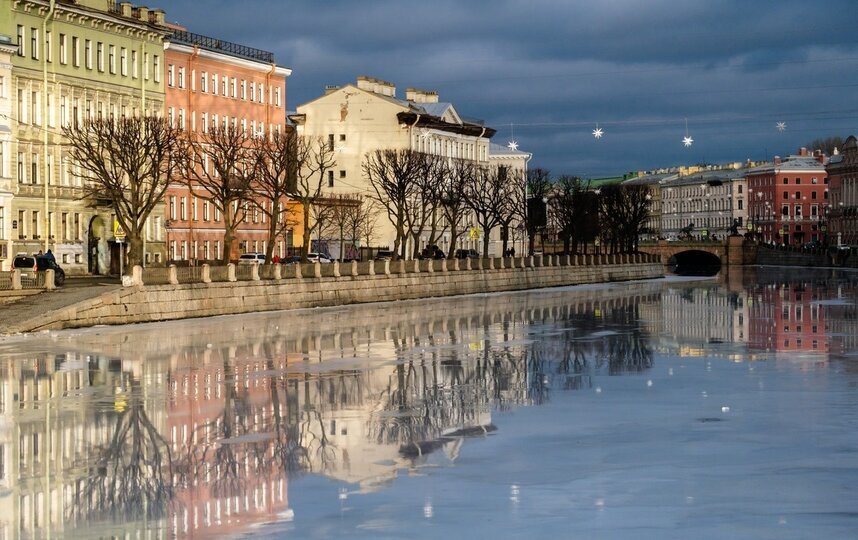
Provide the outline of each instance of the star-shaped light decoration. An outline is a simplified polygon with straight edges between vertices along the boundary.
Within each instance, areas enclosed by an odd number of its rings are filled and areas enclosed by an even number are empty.
[[[784,132],[786,128],[786,123],[782,121],[776,123],[776,127],[780,132]]]
[[[689,135],[686,135],[683,139],[682,141],[685,147],[691,147],[694,141]]]
[[[513,140],[511,140],[508,144],[507,146],[510,150],[515,151],[519,150],[518,149],[518,145],[517,141]]]
[[[592,135],[597,139],[599,139],[603,136],[604,132],[601,128],[598,127],[592,131]]]

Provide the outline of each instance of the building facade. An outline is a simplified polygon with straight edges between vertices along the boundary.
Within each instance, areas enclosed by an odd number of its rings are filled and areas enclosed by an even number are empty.
[[[273,53],[192,33],[181,27],[175,27],[165,46],[166,117],[175,125],[186,131],[189,137],[198,137],[214,127],[236,127],[255,137],[269,137],[286,129],[286,80],[292,70],[276,65]],[[208,261],[221,259],[224,233],[223,216],[214,206],[205,190],[198,187],[191,189],[187,184],[173,183],[165,195],[165,216],[168,256],[171,261]],[[265,252],[268,230],[265,215],[247,202],[230,257],[236,260],[241,252]],[[274,252],[283,258],[296,239],[300,239],[300,232],[279,237]]]
[[[798,245],[808,242],[826,242],[825,219],[829,200],[828,179],[822,154],[809,155],[803,147],[799,154],[782,160],[776,157],[772,164],[749,170],[746,174],[749,205],[748,220],[758,238],[764,242],[788,245]]]
[[[484,125],[482,121],[463,118],[451,103],[440,101],[438,92],[407,88],[404,99],[397,97],[397,87],[392,83],[361,75],[354,84],[327,88],[325,95],[297,107],[297,114],[293,116],[299,135],[324,138],[336,151],[336,165],[329,171],[325,191],[330,194],[360,194],[366,196],[373,194],[373,189],[362,173],[362,163],[367,153],[383,149],[409,149],[445,157],[472,160],[476,165],[486,167],[496,164],[512,164],[525,172],[530,153],[502,150],[489,144],[496,131]],[[445,253],[460,248],[482,250],[481,231],[476,230],[473,221],[465,219],[465,232],[455,247],[444,243],[450,239],[442,235],[440,247]],[[396,231],[385,215],[376,222],[376,244],[388,248],[393,245]],[[500,257],[500,231],[493,231],[488,253]],[[410,239],[405,253],[414,252]]]
[[[666,177],[660,181],[661,189],[661,224],[662,235],[670,241],[689,234],[693,237],[706,238],[723,238],[730,234],[732,226],[736,223],[738,228],[744,227],[746,212],[744,178],[745,170],[720,169],[702,171],[687,175],[675,175]]]
[[[10,258],[16,253],[52,249],[58,261],[70,273],[109,273],[117,270],[121,245],[114,242],[111,210],[104,202],[84,199],[82,173],[68,157],[62,130],[65,126],[77,126],[88,120],[136,115],[160,115],[163,109],[164,91],[162,78],[163,64],[164,12],[106,0],[78,0],[72,3],[41,0],[1,0],[0,13],[11,14],[0,22],[0,34],[15,36],[17,48],[11,59],[12,75],[7,87],[12,100],[11,129],[13,137],[8,154],[4,151],[5,168],[10,165],[13,199],[5,212],[11,228],[6,251]],[[164,245],[154,219],[147,230],[145,252],[148,259],[163,257]]]
[[[854,246],[858,245],[858,144],[855,136],[849,136],[840,152],[831,157],[826,169],[829,178],[830,198],[829,225],[829,240],[839,245],[847,245]]]
[[[12,241],[11,216],[14,189],[10,157],[13,145],[12,130],[12,101],[10,95],[10,86],[12,78],[12,70],[11,57],[17,51],[17,47],[10,36],[0,35],[0,271],[9,270],[11,258],[9,254],[14,254],[14,246]]]

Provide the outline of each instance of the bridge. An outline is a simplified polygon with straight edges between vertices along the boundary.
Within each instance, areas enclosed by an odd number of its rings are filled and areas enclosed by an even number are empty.
[[[650,244],[641,244],[639,248],[641,252],[658,255],[664,265],[674,262],[679,265],[698,265],[727,267],[734,266],[750,265],[755,263],[757,254],[757,245],[751,242],[746,242],[742,236],[731,236],[722,241],[680,241],[670,242],[663,240]]]

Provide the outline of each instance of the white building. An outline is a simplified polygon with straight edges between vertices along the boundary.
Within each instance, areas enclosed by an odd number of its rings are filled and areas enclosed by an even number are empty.
[[[11,58],[18,48],[9,36],[0,35],[0,271],[10,269],[11,261],[14,256],[12,242],[11,216],[12,200],[14,194],[11,168],[12,136],[11,121],[13,109],[10,94],[10,86],[12,78],[12,67]]]
[[[453,104],[440,101],[437,92],[408,88],[404,99],[398,98],[395,84],[365,76],[359,76],[356,83],[326,88],[326,94],[297,107],[297,114],[290,117],[296,124],[299,135],[324,138],[336,152],[336,165],[328,173],[325,191],[331,194],[359,193],[368,197],[373,191],[361,168],[364,156],[373,151],[383,149],[409,149],[447,157],[473,160],[477,165],[488,166],[494,163],[510,163],[525,170],[530,153],[490,150],[490,139],[496,132],[480,121],[467,119],[459,114]],[[395,235],[393,226],[384,215],[377,224],[376,244],[380,246],[392,246]],[[459,246],[443,245],[443,237],[439,246],[445,253],[456,248],[479,248],[481,243],[478,237],[466,233],[462,235]],[[498,249],[493,241],[490,251],[494,249]]]

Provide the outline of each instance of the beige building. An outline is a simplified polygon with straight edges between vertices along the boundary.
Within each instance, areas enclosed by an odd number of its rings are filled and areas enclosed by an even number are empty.
[[[164,12],[107,0],[78,0],[74,2],[58,2],[43,0],[0,0],[0,34],[11,35],[17,46],[11,58],[12,69],[11,78],[5,85],[12,102],[11,120],[12,142],[2,155],[4,178],[14,196],[8,207],[0,194],[7,232],[7,258],[22,252],[32,253],[50,248],[68,273],[106,273],[118,271],[118,257],[121,247],[113,237],[113,216],[105,201],[85,200],[81,171],[69,160],[62,129],[91,119],[162,113],[164,104],[163,64],[165,27]],[[164,252],[163,236],[156,223],[150,222],[145,248],[147,259],[162,259]],[[8,258],[2,264],[8,268]]]
[[[13,252],[11,222],[10,214],[12,206],[12,199],[14,195],[12,174],[9,159],[10,153],[13,146],[12,129],[12,101],[10,97],[10,86],[12,78],[12,69],[11,58],[17,49],[10,36],[0,34],[0,271],[9,270],[10,262],[9,254]]]
[[[492,152],[490,140],[496,131],[477,120],[463,118],[451,103],[440,101],[438,92],[407,88],[404,99],[398,97],[395,84],[361,75],[355,83],[327,88],[325,95],[297,107],[297,114],[292,116],[299,134],[312,137],[323,137],[336,151],[336,165],[328,174],[325,190],[332,194],[359,193],[367,196],[374,192],[362,173],[361,164],[366,154],[379,149],[409,149],[447,157],[473,160],[480,166],[510,162],[524,170],[531,155],[523,152]],[[385,216],[377,224],[376,245],[391,247],[395,236],[394,228]],[[451,249],[462,248],[480,249],[481,243],[478,234],[465,233],[457,246],[444,245],[445,241],[449,243],[449,234],[441,240],[440,248],[446,253]]]

